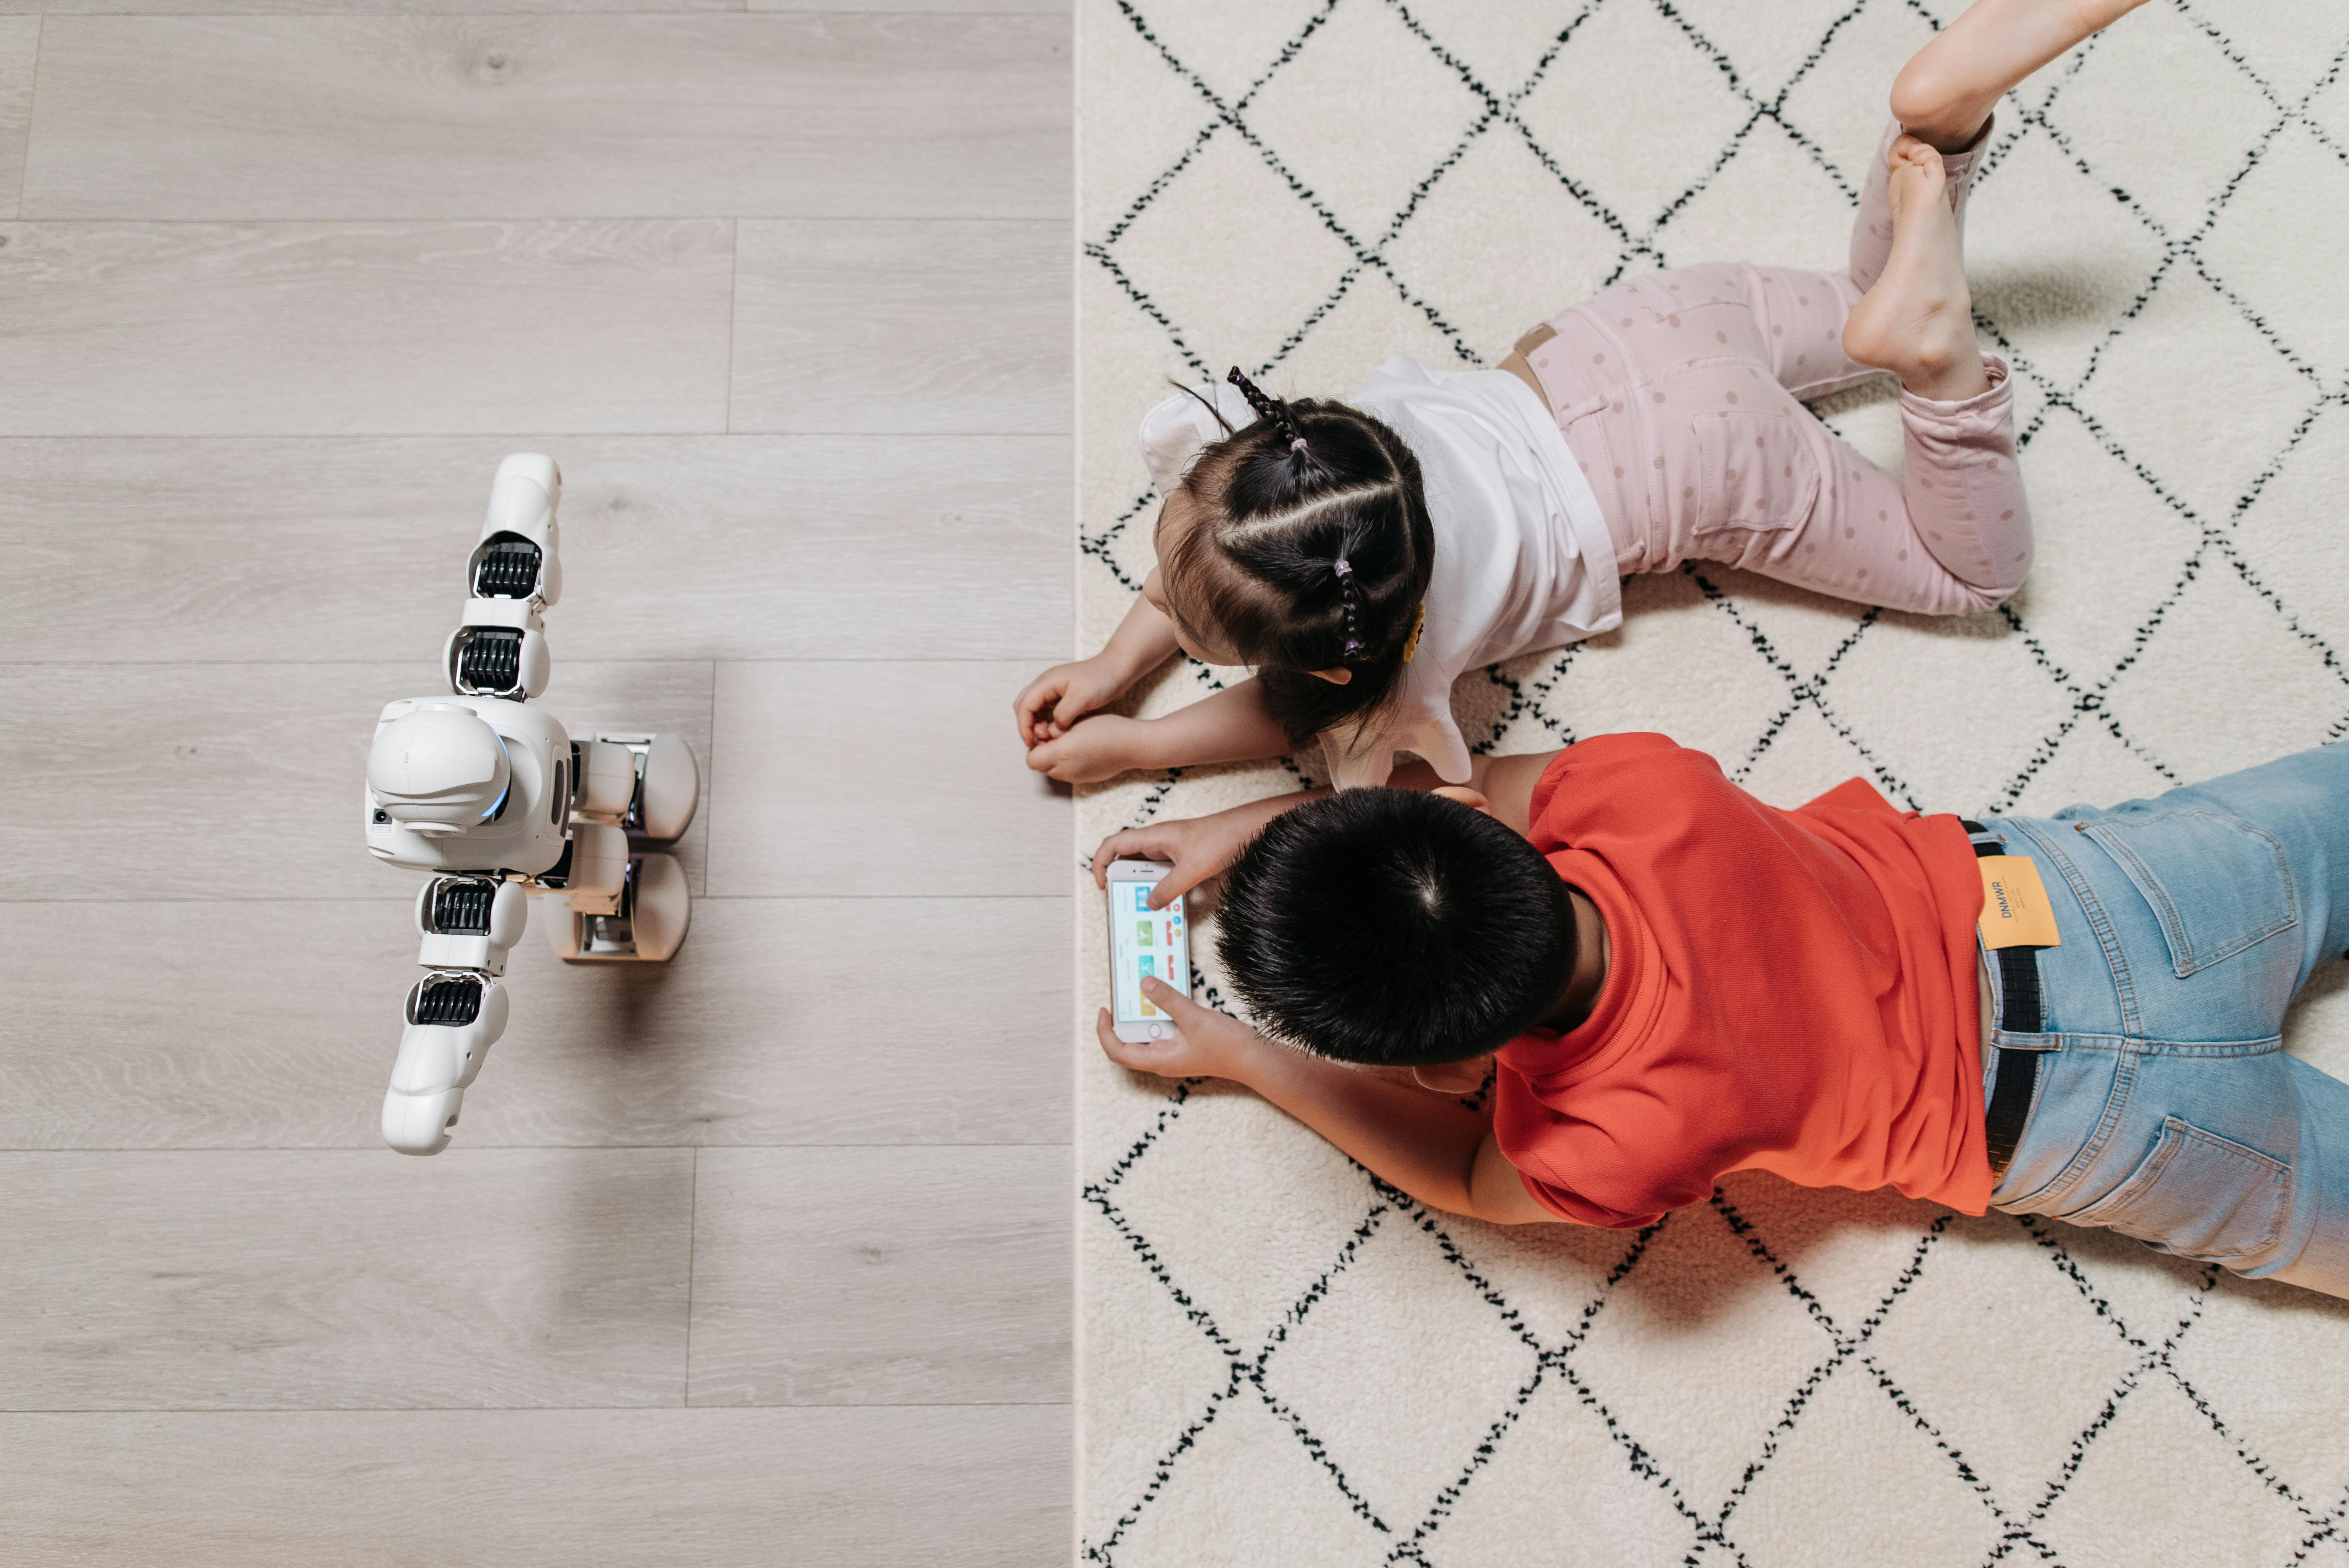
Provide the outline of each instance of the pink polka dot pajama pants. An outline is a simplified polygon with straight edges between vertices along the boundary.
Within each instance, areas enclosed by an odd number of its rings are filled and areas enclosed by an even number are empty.
[[[2007,365],[1985,354],[1989,389],[1960,403],[1901,395],[1906,476],[1878,470],[1812,416],[1801,402],[1881,373],[1847,358],[1840,342],[1846,315],[1885,266],[1892,238],[1884,155],[1897,127],[1879,148],[1853,231],[1849,270],[1842,273],[1713,263],[1643,276],[1618,285],[1530,332],[1519,343],[1606,514],[1622,573],[1668,571],[1688,559],[1723,562],[1839,597],[1931,615],[1980,612],[2002,603],[2023,583],[2033,552],[2029,513],[2016,462]],[[1946,160],[1960,215],[1987,133],[1971,152]]]

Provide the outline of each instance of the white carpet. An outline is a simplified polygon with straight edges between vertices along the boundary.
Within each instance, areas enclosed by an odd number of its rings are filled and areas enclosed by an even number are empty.
[[[1624,1564],[2328,1563],[2349,1568],[2349,1309],[2282,1286],[2247,1287],[2104,1233],[1744,1177],[1645,1233],[1492,1229],[1420,1210],[1247,1094],[1133,1078],[1100,1057],[1089,1020],[1105,994],[1101,907],[1087,881],[1080,897],[1081,1556],[1112,1564]],[[2349,166],[2348,10],[2335,1],[2159,0],[2010,100],[1968,219],[1983,330],[2013,359],[2041,549],[2033,582],[2007,611],[1957,623],[1872,614],[1714,569],[1630,582],[1619,634],[1462,680],[1456,702],[1471,740],[1506,752],[1646,727],[1708,749],[1763,798],[1791,804],[1857,772],[1905,805],[1973,812],[2115,800],[2333,738],[2349,730],[2349,538],[2338,500],[2349,474]],[[1397,352],[1448,367],[1493,362],[1522,330],[1624,272],[1722,258],[1835,266],[1892,74],[1953,5],[1898,0],[1080,0],[1081,645],[1099,646],[1147,566],[1152,516],[1133,426],[1167,383],[1241,365],[1281,391],[1343,396]],[[1111,829],[1293,786],[1292,769],[1195,769],[1081,791],[1079,859]],[[2349,1074],[2349,987],[2333,973],[2295,1018],[2293,1048]],[[1890,403],[1857,396],[1831,418],[1881,461],[1899,459]],[[1143,712],[1191,701],[1229,673],[1188,667],[1162,679]]]

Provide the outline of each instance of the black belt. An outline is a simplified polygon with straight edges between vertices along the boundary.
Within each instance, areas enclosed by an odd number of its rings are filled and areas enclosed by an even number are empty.
[[[1986,1143],[1994,1184],[2004,1173],[2018,1147],[2032,1103],[2042,1052],[2000,1047],[1992,1088],[1986,1106]],[[2000,997],[1999,1026],[2002,1032],[2023,1034],[2042,1033],[2043,1000],[2035,946],[2019,945],[1986,951],[1998,975]],[[1978,859],[2005,853],[2005,846],[1978,822],[1961,821],[1972,839]]]

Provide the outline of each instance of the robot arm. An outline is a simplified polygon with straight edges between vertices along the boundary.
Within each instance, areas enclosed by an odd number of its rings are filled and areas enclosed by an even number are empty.
[[[445,1148],[460,1113],[464,1088],[470,1087],[509,1018],[509,1000],[502,980],[509,951],[524,933],[528,903],[520,884],[475,875],[434,877],[419,892],[415,918],[422,935],[418,962],[430,971],[409,993],[404,1010],[405,1026],[380,1119],[386,1143],[403,1153],[433,1154]]]
[[[463,873],[432,878],[419,892],[415,916],[421,937],[418,963],[429,971],[406,997],[401,1041],[382,1108],[381,1130],[387,1144],[401,1152],[429,1156],[447,1147],[464,1097],[508,1023],[510,1001],[502,980],[510,951],[522,939],[528,921],[528,898],[523,882]],[[583,823],[574,828],[570,855],[545,881],[568,892],[573,908],[610,914],[621,908],[630,866],[626,835],[613,827]]]
[[[521,700],[540,696],[546,686],[551,664],[541,612],[559,601],[562,581],[556,514],[562,480],[552,459],[538,454],[512,454],[502,460],[494,480],[488,513],[466,571],[470,594],[460,624],[444,646],[444,663],[452,689],[456,694]]]

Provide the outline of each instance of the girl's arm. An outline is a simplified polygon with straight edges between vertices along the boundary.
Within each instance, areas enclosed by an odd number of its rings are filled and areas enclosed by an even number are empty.
[[[1154,603],[1148,593],[1138,593],[1127,614],[1096,658],[1119,677],[1121,693],[1141,676],[1158,666],[1176,651],[1178,645],[1174,621]],[[1145,584],[1156,582],[1157,573],[1154,567],[1145,580]],[[1063,728],[1073,720],[1056,717],[1056,721]]]
[[[1036,677],[1015,697],[1015,719],[1024,745],[1033,748],[1063,735],[1081,717],[1118,698],[1139,678],[1168,658],[1178,646],[1173,621],[1143,594],[1137,594],[1125,617],[1100,652],[1089,658],[1057,665]]]
[[[1170,1076],[1214,1076],[1237,1080],[1309,1127],[1386,1181],[1432,1207],[1495,1223],[1559,1222],[1533,1198],[1492,1137],[1490,1109],[1470,1111],[1456,1099],[1375,1076],[1270,1042],[1235,1020],[1195,1004],[1155,978],[1143,982],[1151,1001],[1173,1019],[1177,1032],[1169,1039],[1133,1044],[1118,1040],[1106,1009],[1100,1013],[1096,1031],[1108,1056],[1132,1069]]]
[[[1031,745],[1027,762],[1032,769],[1068,782],[1093,782],[1130,770],[1257,759],[1287,755],[1289,739],[1266,705],[1260,683],[1254,677],[1160,718],[1145,720],[1099,713],[1050,739]]]

